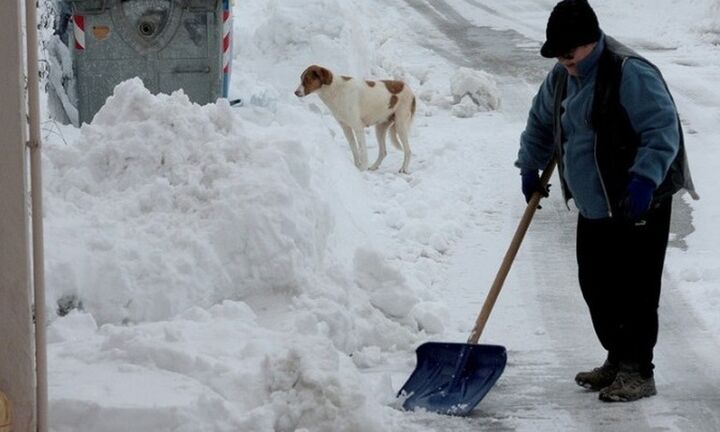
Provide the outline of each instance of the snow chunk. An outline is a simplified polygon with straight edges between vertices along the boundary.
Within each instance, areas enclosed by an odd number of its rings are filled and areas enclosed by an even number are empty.
[[[453,107],[453,115],[460,117],[468,117],[477,112],[495,111],[501,106],[501,99],[499,90],[493,76],[486,72],[471,69],[464,67],[460,67],[451,78],[451,92],[454,99],[455,106],[460,106],[457,108]],[[474,112],[472,108],[473,104],[476,107]]]
[[[464,95],[458,104],[452,105],[451,111],[452,115],[456,117],[463,118],[468,118],[472,116],[480,111],[479,107],[475,103],[469,95]]]
[[[412,316],[417,323],[419,329],[431,334],[441,334],[445,329],[443,322],[449,322],[449,311],[445,305],[435,302],[422,302],[415,305],[411,313]]]
[[[48,343],[52,343],[88,339],[94,335],[97,330],[97,324],[94,319],[90,314],[77,310],[73,310],[65,316],[56,320],[48,327],[47,334]]]
[[[418,300],[416,296],[410,290],[400,272],[386,263],[384,259],[376,252],[361,248],[357,250],[354,261],[357,282],[362,288],[370,293],[370,302],[389,316],[399,318],[406,317]]]

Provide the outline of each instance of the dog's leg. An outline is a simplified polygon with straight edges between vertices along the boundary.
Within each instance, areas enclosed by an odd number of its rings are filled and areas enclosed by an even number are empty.
[[[407,174],[411,156],[410,144],[408,138],[408,131],[410,122],[407,120],[398,120],[393,127],[396,131],[404,153],[404,157],[402,166],[399,172],[402,173]]]
[[[368,159],[365,134],[364,128],[357,128],[353,129],[355,133],[356,139],[358,146],[358,156],[360,160],[360,165],[357,167],[361,170],[366,170],[368,166]]]
[[[391,123],[390,122],[378,123],[375,128],[378,145],[379,148],[377,160],[374,163],[368,170],[377,170],[387,154],[386,145],[385,140],[387,131]]]
[[[353,157],[355,166],[360,168],[360,159],[358,153],[356,140],[353,131],[353,129],[348,126],[341,124],[342,129],[347,140],[349,144]]]

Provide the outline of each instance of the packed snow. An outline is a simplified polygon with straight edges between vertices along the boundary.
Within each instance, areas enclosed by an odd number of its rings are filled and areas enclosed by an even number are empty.
[[[414,367],[416,346],[427,340],[464,342],[525,206],[514,161],[527,109],[546,67],[511,77],[496,72],[503,65],[489,64],[486,71],[452,60],[464,55],[438,21],[517,34],[516,47],[535,66],[552,0],[442,1],[243,0],[235,2],[233,72],[229,99],[242,99],[242,106],[231,107],[226,99],[200,107],[182,93],[152,95],[138,78],[120,83],[90,125],[62,125],[76,120],[68,57],[61,43],[45,33],[47,56],[63,62],[49,65],[48,86],[69,91],[45,93],[44,168],[50,429],[55,432],[202,431],[319,432],[514,430],[621,430],[630,423],[637,430],[687,430],[684,415],[663,395],[684,384],[685,370],[658,370],[659,396],[640,403],[650,420],[639,426],[631,420],[637,404],[595,414],[601,403],[573,386],[574,370],[556,371],[563,358],[602,362],[574,277],[573,227],[576,211],[567,209],[556,191],[539,212],[511,275],[481,341],[509,347],[508,370],[471,418],[458,418],[402,410],[395,395]],[[675,96],[685,127],[690,162],[701,201],[679,196],[677,204],[686,223],[674,231],[666,265],[666,285],[674,286],[672,301],[687,308],[704,339],[706,359],[720,356],[720,231],[713,225],[720,217],[720,196],[713,188],[719,157],[720,88],[715,80],[720,69],[720,6],[715,0],[674,1],[614,0],[594,4],[604,30],[640,50],[661,67]],[[357,171],[341,129],[316,95],[300,99],[293,94],[302,71],[312,63],[361,79],[402,79],[418,94],[418,110],[410,140],[414,157],[407,175],[398,173],[403,155],[392,148],[378,172]],[[705,425],[720,425],[720,387],[697,409],[708,415]],[[561,335],[541,317],[554,314],[569,328]],[[544,386],[568,393],[559,402],[547,398]],[[373,133],[368,132],[371,160],[377,150]]]

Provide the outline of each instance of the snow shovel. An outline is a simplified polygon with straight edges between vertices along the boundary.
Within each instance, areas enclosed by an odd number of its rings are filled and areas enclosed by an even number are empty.
[[[502,346],[477,344],[522,241],[542,197],[541,192],[536,192],[529,202],[483,305],[467,343],[426,342],[417,348],[417,366],[398,394],[398,397],[406,397],[402,407],[407,410],[423,409],[442,414],[462,416],[468,415],[487,393],[503,372],[507,359],[506,349]],[[554,157],[541,175],[541,185],[545,187],[555,167]]]

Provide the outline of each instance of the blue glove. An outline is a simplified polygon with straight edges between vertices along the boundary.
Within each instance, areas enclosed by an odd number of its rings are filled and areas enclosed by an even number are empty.
[[[652,181],[644,177],[637,175],[633,175],[627,187],[626,195],[622,203],[622,210],[626,218],[632,220],[638,220],[650,207],[656,187]]]
[[[538,170],[523,169],[521,170],[522,184],[522,191],[528,204],[529,202],[535,192],[540,192],[543,197],[549,197],[549,189],[550,185],[547,185],[547,187],[542,187],[539,175]]]

